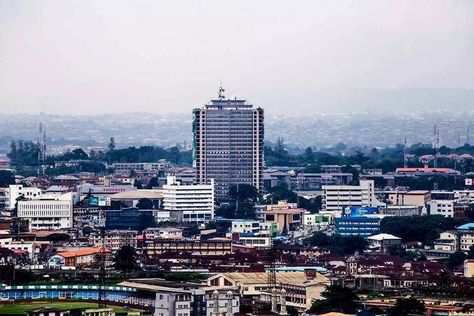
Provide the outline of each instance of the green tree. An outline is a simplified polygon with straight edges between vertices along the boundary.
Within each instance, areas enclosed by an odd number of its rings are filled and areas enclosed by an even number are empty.
[[[418,314],[422,315],[426,309],[423,302],[415,298],[412,297],[408,298],[398,298],[396,302],[394,307],[390,308],[388,312],[388,316],[406,316],[414,314]]]
[[[309,310],[309,313],[324,314],[322,313],[336,312],[353,314],[356,312],[359,305],[357,302],[359,298],[351,288],[344,287],[337,285],[329,285],[321,295],[325,298],[320,300],[315,300]]]
[[[267,204],[271,204],[276,203],[281,200],[285,200],[291,203],[296,203],[298,199],[297,194],[288,188],[288,186],[285,182],[281,182],[276,186],[269,189],[268,192],[269,193],[265,200],[266,205]]]
[[[451,254],[448,260],[447,265],[448,267],[452,269],[463,264],[465,259],[466,259],[466,255],[462,252],[456,252],[452,254]]]
[[[304,244],[314,246],[330,249],[332,253],[346,256],[347,255],[352,255],[356,252],[362,252],[367,249],[368,245],[368,241],[364,238],[359,236],[348,236],[332,235],[330,236],[324,233],[320,232],[316,232],[309,238],[304,240]]]
[[[15,184],[15,178],[14,173],[8,170],[0,170],[0,187],[7,187],[12,184]]]
[[[155,188],[160,186],[159,184],[158,177],[152,177],[149,182],[147,186],[150,189]]]
[[[235,185],[231,185],[229,189],[229,195],[231,199],[240,201],[249,200],[256,201],[258,197],[259,196],[258,191],[255,186],[247,184],[237,184]]]
[[[137,208],[140,209],[153,209],[153,201],[149,199],[145,198],[141,198],[136,205]]]
[[[114,264],[114,268],[123,272],[128,273],[139,268],[137,262],[137,254],[135,249],[129,245],[125,245],[120,248],[115,255],[113,259]]]

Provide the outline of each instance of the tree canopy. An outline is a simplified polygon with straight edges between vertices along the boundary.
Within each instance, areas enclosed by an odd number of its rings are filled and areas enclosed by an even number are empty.
[[[359,299],[355,292],[351,288],[344,287],[337,285],[331,285],[326,288],[326,290],[320,294],[325,298],[321,300],[315,300],[309,310],[310,313],[323,314],[323,313],[336,312],[354,314],[357,310],[358,305],[357,300]]]
[[[137,262],[137,254],[135,248],[131,247],[132,246],[125,245],[120,248],[115,255],[113,259],[114,263],[114,267],[118,270],[128,273],[139,268]]]

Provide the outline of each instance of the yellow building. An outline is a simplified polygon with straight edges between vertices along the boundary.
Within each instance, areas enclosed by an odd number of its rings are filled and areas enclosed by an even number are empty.
[[[276,204],[272,205],[266,205],[265,209],[261,210],[261,214],[258,214],[260,218],[261,218],[266,222],[276,223],[280,233],[285,230],[290,231],[296,230],[298,227],[303,225],[304,216],[305,210],[301,208],[298,208],[296,203],[289,203],[286,201],[280,201]]]
[[[431,192],[426,190],[413,190],[408,192],[404,191],[397,191],[389,193],[388,197],[391,204],[396,205],[415,205],[420,207],[424,207],[430,202],[431,198]]]
[[[470,278],[474,277],[474,259],[468,259],[464,261],[464,277]]]

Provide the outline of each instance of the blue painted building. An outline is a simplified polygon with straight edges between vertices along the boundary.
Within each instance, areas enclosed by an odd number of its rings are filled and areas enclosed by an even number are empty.
[[[344,209],[342,213],[342,217],[335,219],[335,230],[337,234],[344,236],[356,236],[367,237],[376,234],[380,232],[380,225],[381,217],[378,208],[374,207],[349,207]]]

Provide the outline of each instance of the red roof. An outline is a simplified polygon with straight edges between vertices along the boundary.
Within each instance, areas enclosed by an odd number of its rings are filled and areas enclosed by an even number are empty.
[[[396,170],[397,174],[399,172],[432,172],[447,173],[451,173],[456,172],[456,170],[449,168],[427,168],[422,167],[418,168],[397,168]]]
[[[83,248],[75,250],[70,251],[66,251],[57,253],[57,255],[59,255],[65,258],[68,257],[74,257],[91,255],[99,253],[103,252],[101,251],[106,252],[106,253],[111,252],[107,249],[96,247],[91,247],[89,248]]]

